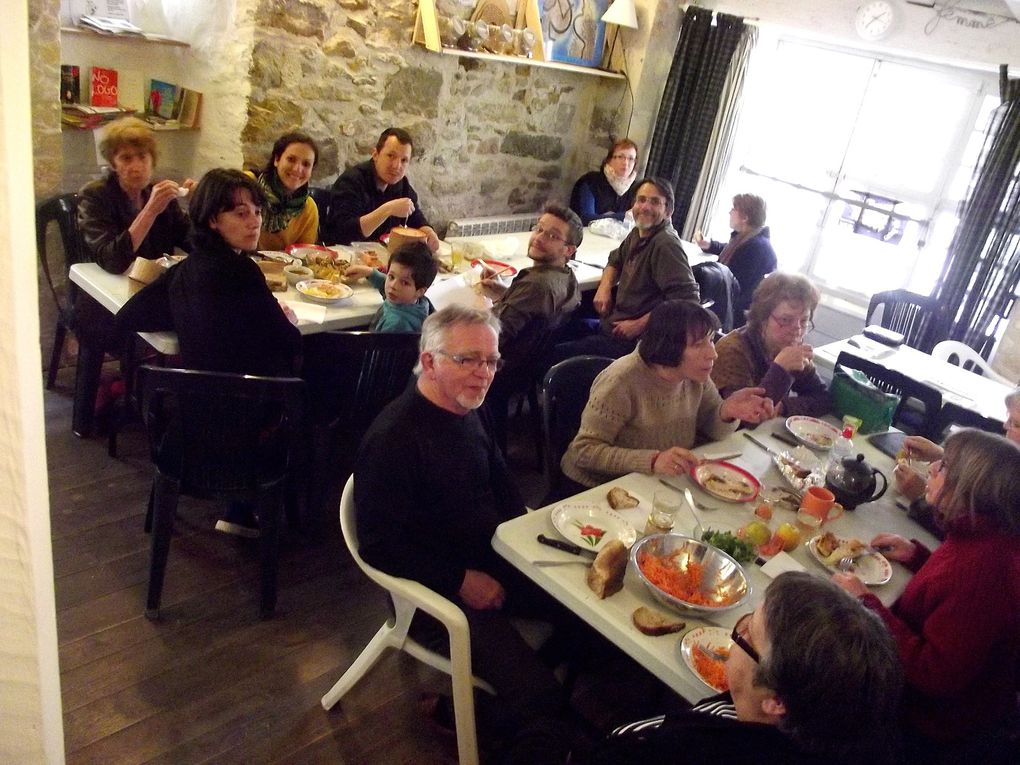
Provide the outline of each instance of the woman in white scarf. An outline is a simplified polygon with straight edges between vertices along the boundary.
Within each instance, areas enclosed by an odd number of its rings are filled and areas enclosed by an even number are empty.
[[[633,205],[638,152],[637,145],[629,139],[625,138],[614,141],[602,164],[601,170],[587,173],[576,182],[573,188],[570,207],[579,215],[585,225],[596,219],[611,217],[622,221],[626,213]]]

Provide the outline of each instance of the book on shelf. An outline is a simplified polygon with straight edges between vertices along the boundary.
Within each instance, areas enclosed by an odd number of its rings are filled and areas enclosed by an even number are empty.
[[[118,102],[121,107],[132,109],[139,112],[144,112],[146,107],[147,95],[146,85],[147,81],[141,70],[131,69],[120,69],[118,80]]]
[[[118,107],[118,72],[114,69],[93,66],[91,70],[90,85],[90,102],[92,106]]]
[[[134,110],[117,107],[92,106],[84,104],[64,104],[62,108],[61,123],[68,126],[83,129],[93,129],[124,116],[134,115]]]
[[[80,100],[80,67],[76,65],[61,65],[61,84],[60,88],[61,98],[61,102],[65,104],[77,104]]]
[[[199,91],[182,87],[177,97],[179,105],[176,115],[181,127],[187,129],[194,129],[199,127],[200,116],[203,94]]]
[[[174,118],[177,101],[177,85],[152,78],[150,82],[147,107],[147,113],[165,119]]]
[[[89,28],[102,33],[117,35],[143,35],[142,29],[132,24],[125,18],[112,18],[107,16],[83,15],[78,18],[78,25],[84,27]]]

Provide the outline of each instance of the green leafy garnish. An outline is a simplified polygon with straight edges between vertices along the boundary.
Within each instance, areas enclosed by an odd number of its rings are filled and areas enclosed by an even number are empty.
[[[753,562],[757,556],[757,551],[751,543],[737,537],[733,533],[726,531],[716,531],[709,529],[702,534],[702,540],[715,547],[725,552],[739,562]]]

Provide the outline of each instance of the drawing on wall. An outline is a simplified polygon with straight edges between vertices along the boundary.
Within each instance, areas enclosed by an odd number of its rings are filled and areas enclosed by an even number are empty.
[[[547,48],[547,55],[551,60],[591,67],[596,67],[600,64],[604,48],[605,26],[601,19],[609,5],[609,0],[542,0],[542,29]]]

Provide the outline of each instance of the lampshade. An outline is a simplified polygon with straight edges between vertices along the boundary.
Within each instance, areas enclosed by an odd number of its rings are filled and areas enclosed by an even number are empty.
[[[603,22],[633,29],[637,29],[638,27],[634,0],[614,0],[602,17]]]

